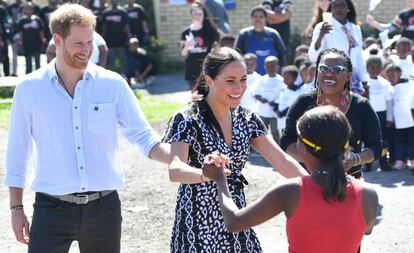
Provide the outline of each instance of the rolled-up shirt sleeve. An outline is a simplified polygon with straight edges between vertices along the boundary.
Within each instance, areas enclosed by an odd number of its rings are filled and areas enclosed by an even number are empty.
[[[28,162],[32,154],[33,147],[32,128],[32,111],[29,103],[28,92],[24,88],[24,84],[20,84],[16,88],[12,104],[10,125],[8,143],[6,155],[6,167],[5,186],[12,187],[24,188],[26,184],[26,178]]]
[[[125,82],[123,87],[121,91],[120,100],[118,101],[117,112],[118,123],[122,134],[130,143],[136,146],[149,158],[149,154],[153,147],[161,141],[161,137],[157,135],[148,122],[140,106],[136,97],[132,91]]]
[[[325,49],[325,44],[324,46],[325,41],[326,40],[322,39],[320,48],[317,50],[315,47],[316,42],[319,37],[320,31],[323,23],[320,23],[316,25],[313,31],[312,39],[308,52],[309,59],[315,63],[320,52],[324,49]]]

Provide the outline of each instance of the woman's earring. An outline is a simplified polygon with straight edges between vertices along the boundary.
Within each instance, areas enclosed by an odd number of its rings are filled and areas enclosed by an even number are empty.
[[[319,87],[319,85],[316,89],[317,99],[316,101],[317,105],[323,105],[324,100],[323,96],[323,92]]]

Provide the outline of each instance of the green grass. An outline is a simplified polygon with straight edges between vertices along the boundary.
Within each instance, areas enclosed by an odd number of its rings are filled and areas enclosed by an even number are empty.
[[[4,128],[4,127],[8,126],[9,123],[11,104],[10,100],[0,99],[0,128]]]
[[[147,96],[142,96],[138,93],[137,95],[141,107],[145,115],[150,123],[158,123],[166,121],[171,117],[173,113],[183,106],[183,104],[166,101],[159,99],[155,97]],[[7,128],[9,124],[10,116],[11,103],[11,99],[0,99],[0,128]]]
[[[141,107],[146,117],[150,123],[157,123],[167,121],[172,115],[176,111],[184,105],[181,103],[176,103],[163,100],[154,97],[148,96],[143,96],[137,95]]]

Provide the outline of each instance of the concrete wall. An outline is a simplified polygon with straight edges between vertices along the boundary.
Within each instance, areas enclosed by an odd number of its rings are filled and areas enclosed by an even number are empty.
[[[188,5],[171,6],[166,0],[154,0],[154,8],[155,12],[158,36],[165,46],[163,53],[163,61],[168,62],[179,62],[183,60],[179,52],[179,42],[181,33],[191,22]],[[260,0],[237,0],[237,10],[228,11],[233,35],[237,35],[238,31],[242,28],[250,25],[250,9],[261,2]],[[291,22],[291,28],[292,32],[300,32],[305,29],[312,16],[314,0],[294,0],[294,13]],[[372,14],[380,21],[387,22],[393,18],[400,10],[404,8],[404,0],[383,0],[377,8]],[[365,21],[365,17],[368,12],[369,0],[353,0],[357,10],[358,20],[362,22]]]

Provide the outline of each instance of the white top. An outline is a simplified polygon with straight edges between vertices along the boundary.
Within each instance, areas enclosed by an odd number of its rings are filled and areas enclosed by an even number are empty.
[[[409,79],[410,76],[414,76],[414,65],[411,59],[411,57],[407,57],[406,59],[400,59],[398,56],[394,55],[390,56],[390,57],[394,63],[400,67],[402,71],[401,79],[402,78]]]
[[[106,43],[102,36],[100,35],[95,31],[94,30],[93,37],[93,51],[91,57],[90,56],[90,61],[96,64],[100,63],[99,62],[99,54],[100,54],[98,46],[106,45]],[[49,41],[49,45],[53,45],[55,44],[53,38]]]
[[[253,92],[254,96],[259,95],[266,99],[266,100],[270,102],[275,101],[278,97],[283,88],[287,87],[286,86],[280,76],[276,75],[275,77],[269,77],[267,74],[262,77],[262,80],[258,86]],[[267,103],[263,103],[257,100],[257,113],[259,116],[272,118],[276,118],[277,116],[272,107]]]
[[[278,111],[282,111],[290,107],[296,100],[301,93],[301,89],[293,90],[290,89],[286,86],[280,93],[279,97],[277,98],[276,103],[278,103]],[[286,116],[279,118],[278,119],[278,123],[277,125],[278,129],[284,129],[286,124]]]
[[[315,85],[314,82],[314,80],[308,83],[305,83],[301,86],[299,90],[300,92],[300,94],[305,93],[316,88],[313,86]]]
[[[303,82],[303,80],[301,76],[299,75],[298,75],[294,82],[295,85],[298,86],[302,84]]]
[[[378,75],[378,79],[374,79],[370,78],[368,81],[369,89],[369,97],[370,103],[375,111],[378,112],[382,112],[387,110],[387,104],[386,102],[391,100],[391,93],[392,87],[390,83],[385,79]]]
[[[250,74],[247,74],[247,79],[246,84],[247,82],[247,87],[245,92],[241,100],[240,105],[254,112],[258,111],[257,110],[257,101],[254,97],[253,92],[256,89],[260,82],[262,78],[262,76],[256,72],[254,72]]]
[[[55,68],[55,59],[46,66],[24,77],[20,84],[16,86],[11,115],[11,121],[6,159],[6,171],[5,184],[10,187],[25,188],[28,161],[32,153],[34,143],[36,148],[36,162],[32,187],[33,191],[59,195],[77,192],[109,190],[117,189],[123,184],[123,174],[119,166],[118,137],[118,128],[130,143],[137,145],[147,156],[150,151],[160,140],[147,122],[135,96],[125,81],[119,74],[89,63],[82,80],[77,83],[74,98],[70,97],[58,80]]]
[[[414,101],[413,99],[414,83],[410,81],[404,83],[400,83],[394,86],[393,87],[392,97],[393,105],[393,114],[394,122],[396,129],[402,129],[412,127],[414,126],[414,121],[411,113],[411,109],[414,109]]]
[[[350,56],[353,66],[353,70],[361,81],[367,81],[369,77],[366,68],[365,63],[363,59],[363,53],[362,46],[363,44],[361,30],[359,26],[352,23],[348,21],[345,25],[352,36],[355,40],[357,44],[356,46],[352,48],[349,55],[349,41],[341,27],[344,26],[340,23],[333,17],[332,21],[332,25],[333,29],[331,33],[326,33],[322,40],[320,48],[317,51],[315,48],[315,44],[319,36],[320,32],[323,22],[317,24],[313,32],[312,41],[308,53],[309,57],[312,61],[316,62],[318,56],[321,51],[328,48],[335,48],[344,52],[348,55]]]

